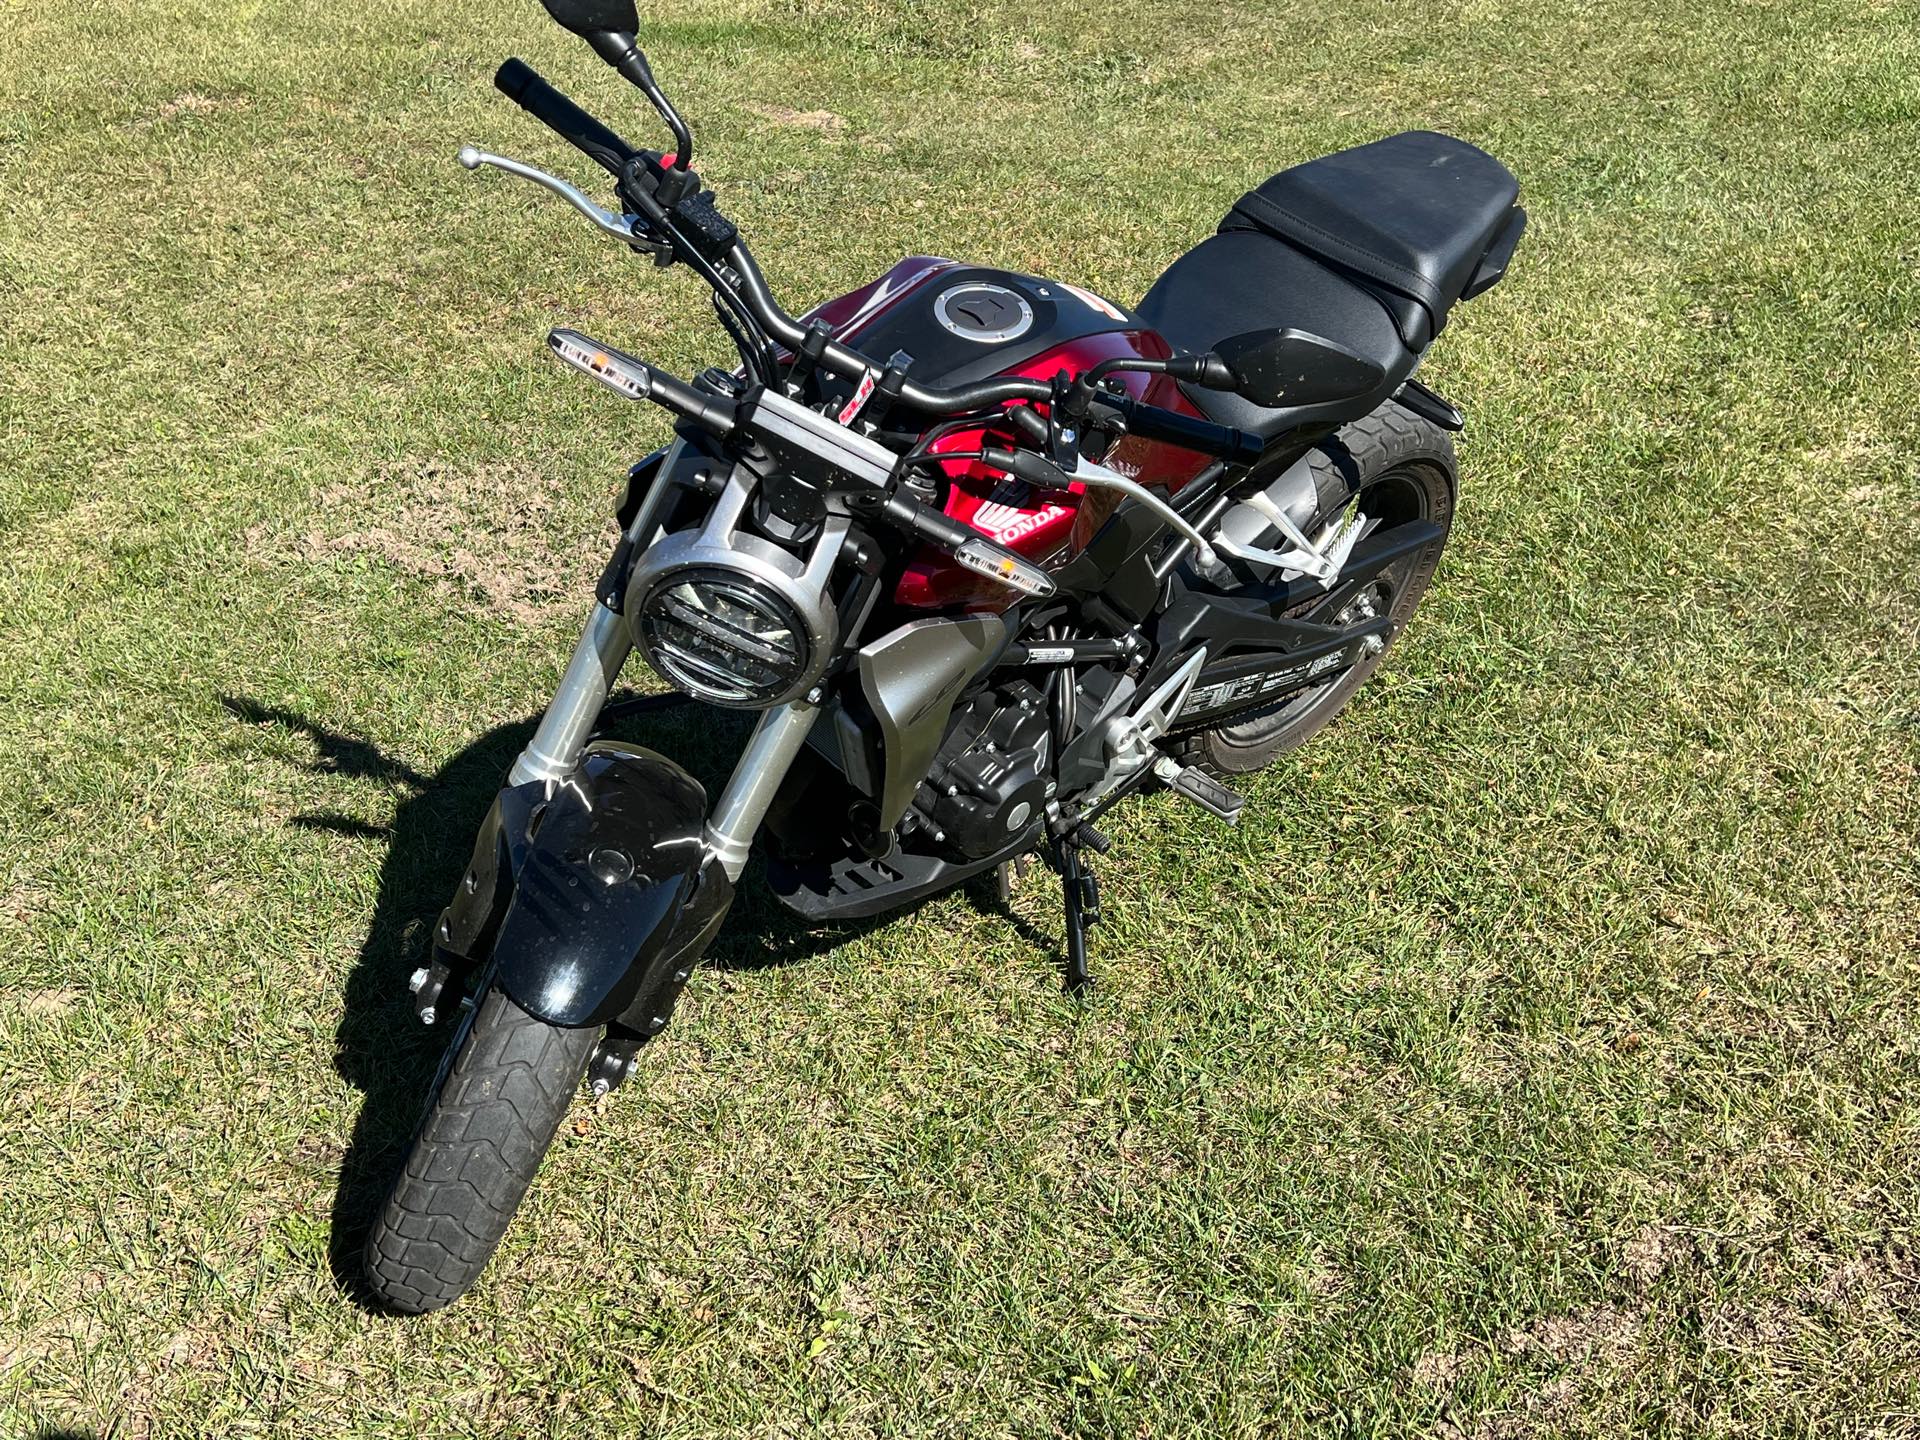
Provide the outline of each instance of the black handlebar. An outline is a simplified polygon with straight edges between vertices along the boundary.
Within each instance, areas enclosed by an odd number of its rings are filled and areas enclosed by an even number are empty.
[[[516,57],[506,60],[493,77],[496,88],[589,157],[619,180],[626,164],[641,153],[545,81],[537,72]]]
[[[678,250],[720,291],[724,288],[772,341],[797,355],[808,334],[803,326],[778,304],[755,260],[707,198],[696,190],[670,212],[646,193],[633,196],[650,225],[674,239]],[[647,169],[660,174],[658,156],[637,149],[579,107],[517,57],[502,63],[493,79],[498,89],[628,187],[641,178],[634,161],[647,160]],[[1245,464],[1260,456],[1263,443],[1245,432],[1103,392],[1096,392],[1092,402],[1117,415],[1130,433]],[[895,398],[902,404],[930,414],[960,415],[1021,401],[1052,402],[1054,388],[1045,382],[1008,376],[953,388],[924,386],[902,378]],[[845,378],[857,380],[879,368],[869,357],[830,339],[819,353],[819,362]],[[711,266],[723,249],[730,276]],[[683,386],[682,402],[698,394]]]
[[[1130,435],[1163,442],[1213,455],[1236,464],[1251,464],[1264,452],[1265,443],[1257,436],[1233,427],[1228,427],[1141,402],[1128,396],[1104,393],[1094,396],[1094,403],[1118,413]]]

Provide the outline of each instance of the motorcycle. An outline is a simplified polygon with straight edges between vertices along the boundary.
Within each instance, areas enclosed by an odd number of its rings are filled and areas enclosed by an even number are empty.
[[[1457,304],[1501,280],[1527,221],[1512,174],[1476,147],[1434,132],[1403,133],[1283,170],[1232,205],[1217,232],[1180,256],[1131,309],[1070,282],[922,256],[796,319],[775,298],[747,243],[693,169],[694,139],[638,48],[633,0],[543,0],[549,13],[642,92],[674,138],[668,153],[633,147],[514,59],[499,68],[496,86],[611,175],[618,210],[538,168],[466,146],[458,158],[544,186],[617,244],[702,279],[739,361],[683,380],[570,328],[549,333],[554,356],[623,397],[670,411],[676,438],[630,469],[615,547],[556,695],[504,781],[412,988],[420,1020],[459,1017],[402,1166],[367,1238],[364,1272],[376,1299],[403,1313],[443,1307],[472,1286],[503,1235],[583,1077],[602,1096],[633,1072],[637,1050],[663,1030],[759,846],[768,887],[808,923],[892,912],[1039,852],[1062,882],[1066,984],[1082,989],[1101,902],[1088,857],[1108,850],[1102,815],[1152,784],[1231,824],[1244,804],[1229,782],[1316,734],[1378,666],[1431,583],[1455,511],[1457,410],[1413,375]],[[736,766],[716,797],[669,757],[595,735],[619,672],[635,647],[679,697],[758,716]]]

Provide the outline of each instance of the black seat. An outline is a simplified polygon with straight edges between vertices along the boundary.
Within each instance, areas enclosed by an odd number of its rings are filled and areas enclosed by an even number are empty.
[[[1295,249],[1258,231],[1230,231],[1214,235],[1172,263],[1136,308],[1136,318],[1157,331],[1180,353],[1204,354],[1225,338],[1257,330],[1292,328],[1330,339],[1377,365],[1387,374],[1383,387],[1341,408],[1353,417],[1367,413],[1408,378],[1417,357],[1403,342],[1392,317],[1380,299]],[[1270,438],[1298,422],[1291,411],[1273,411],[1231,393],[1189,386],[1188,395],[1210,419]]]
[[[1433,132],[1415,130],[1340,152],[1281,171],[1237,202],[1220,229],[1264,231],[1351,276],[1382,296],[1409,346],[1422,350],[1443,327],[1452,304],[1486,290],[1500,278],[1525,225],[1525,213],[1517,208],[1518,184],[1503,164],[1470,144]]]
[[[1341,407],[1349,415],[1364,414],[1400,386],[1459,300],[1474,297],[1499,280],[1525,227],[1526,213],[1516,205],[1518,183],[1499,161],[1465,142],[1432,132],[1408,132],[1285,169],[1236,202],[1215,236],[1173,262],[1137,308],[1137,314],[1182,352],[1201,353],[1228,337],[1262,327],[1291,328],[1318,334],[1381,366],[1388,380],[1380,390]],[[1308,419],[1294,411],[1268,411],[1237,397],[1196,389],[1191,396],[1213,419],[1270,435]]]

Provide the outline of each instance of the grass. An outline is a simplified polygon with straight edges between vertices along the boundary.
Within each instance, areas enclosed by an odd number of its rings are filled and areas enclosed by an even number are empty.
[[[751,896],[639,1079],[599,1110],[581,1102],[480,1291],[425,1321],[369,1315],[341,1288],[338,1241],[404,1137],[433,1044],[409,1028],[402,983],[505,759],[556,679],[606,542],[611,484],[663,431],[544,357],[544,328],[574,322],[685,373],[724,352],[696,286],[627,261],[556,204],[451,163],[462,140],[589,172],[488,88],[492,65],[515,51],[636,136],[636,103],[531,5],[7,2],[0,32],[0,770],[12,792],[0,843],[0,1433],[119,1435],[1908,1435],[1920,1430],[1919,1116],[1920,419],[1920,16],[1906,0],[1556,0],[1027,7],[991,0],[671,0],[645,17],[654,63],[698,129],[707,172],[797,308],[924,250],[1059,275],[1131,300],[1251,182],[1319,151],[1424,124],[1485,144],[1520,174],[1535,222],[1507,283],[1456,317],[1426,375],[1470,414],[1460,523],[1420,622],[1334,730],[1260,779],[1235,834],[1160,796],[1119,811],[1091,1003],[1057,994],[1053,892],[1032,884],[1005,915],[968,893],[852,935],[804,936]]]

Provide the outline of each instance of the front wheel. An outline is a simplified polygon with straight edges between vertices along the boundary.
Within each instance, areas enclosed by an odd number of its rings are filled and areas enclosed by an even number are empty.
[[[373,1296],[396,1311],[419,1314],[446,1306],[473,1285],[505,1233],[581,1081],[600,1035],[597,1027],[570,1029],[550,1025],[527,1013],[497,989],[487,987],[451,1043],[400,1171],[373,1225],[365,1247],[365,1275]]]
[[[1318,494],[1318,512],[1309,534],[1355,502],[1379,533],[1409,522],[1433,522],[1442,534],[1371,580],[1357,585],[1335,585],[1331,592],[1289,613],[1299,618],[1337,626],[1364,624],[1383,614],[1391,619],[1387,645],[1400,635],[1432,581],[1453,515],[1457,468],[1449,434],[1391,401],[1339,431],[1314,449],[1309,460]],[[1378,651],[1321,684],[1180,741],[1175,748],[1180,759],[1218,774],[1246,773],[1262,768],[1282,753],[1303,744],[1332,720],[1382,661]]]

